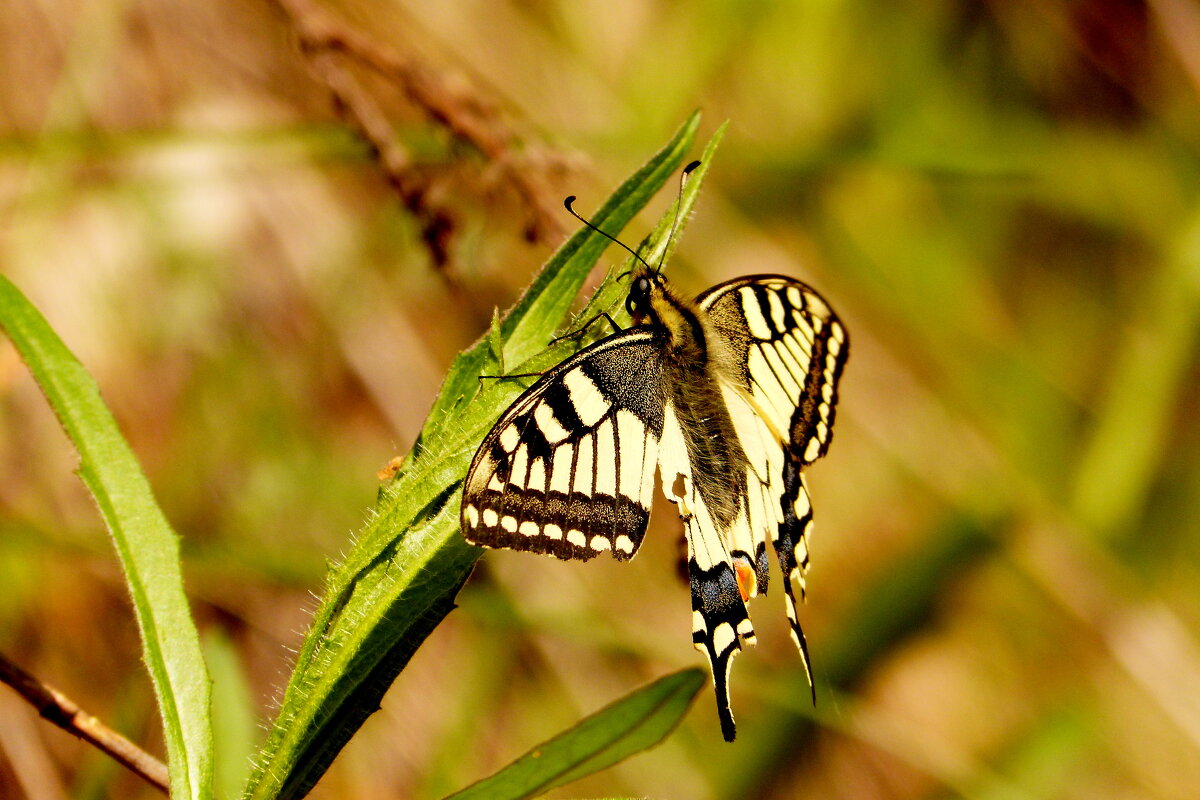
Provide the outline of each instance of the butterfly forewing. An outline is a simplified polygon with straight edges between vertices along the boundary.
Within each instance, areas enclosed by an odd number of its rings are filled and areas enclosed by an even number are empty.
[[[825,301],[806,284],[783,276],[753,276],[733,280],[708,290],[696,299],[730,349],[737,381],[748,392],[760,414],[778,431],[781,440],[807,465],[826,453],[832,434],[837,398],[837,385],[848,354],[848,341],[844,327]]]
[[[478,545],[546,553],[564,559],[588,559],[608,550],[620,561],[634,556],[644,536],[653,494],[653,478],[663,426],[662,345],[653,330],[642,328],[618,333],[594,344],[544,375],[507,410],[480,447],[471,466],[464,489],[461,522],[467,540]]]

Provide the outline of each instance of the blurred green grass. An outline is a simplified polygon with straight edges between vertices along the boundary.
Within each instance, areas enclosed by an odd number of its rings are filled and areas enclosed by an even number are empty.
[[[743,742],[725,747],[705,703],[663,747],[555,796],[755,797],[1187,797],[1200,782],[1200,569],[1200,371],[1196,366],[1200,79],[1187,71],[1200,38],[1181,1],[982,4],[776,3],[753,9],[726,3],[387,4],[358,0],[326,5],[379,42],[467,84],[518,119],[524,142],[562,155],[525,164],[558,194],[598,199],[695,107],[732,123],[672,267],[676,284],[695,292],[738,273],[786,271],[818,286],[846,321],[854,342],[832,454],[810,470],[817,518],[806,623],[823,700],[814,713],[795,702],[805,687],[775,596],[755,603],[761,645],[738,660],[732,686]],[[187,586],[202,626],[228,636],[265,720],[329,558],[343,554],[375,495],[374,471],[410,446],[453,354],[477,338],[549,252],[521,239],[524,207],[477,153],[452,141],[380,82],[369,83],[421,168],[437,175],[457,219],[449,281],[431,268],[415,224],[293,46],[287,18],[269,4],[94,2],[82,12],[57,0],[19,0],[0,9],[0,268],[29,295],[96,377],[184,544]],[[566,565],[517,554],[492,555],[314,797],[438,796],[487,773],[640,682],[698,661],[688,642],[686,590],[673,577],[678,526],[664,513],[635,563]],[[153,749],[158,738],[124,593],[65,440],[8,345],[0,349],[0,582],[0,649]],[[68,794],[141,792],[49,729],[41,743]],[[988,544],[968,558],[946,558],[963,530],[986,530]],[[20,796],[12,754],[1,751],[0,795]],[[884,629],[869,609],[895,612]]]

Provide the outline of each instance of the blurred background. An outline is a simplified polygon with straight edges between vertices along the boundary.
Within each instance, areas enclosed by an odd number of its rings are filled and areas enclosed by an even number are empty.
[[[187,585],[215,674],[221,785],[237,785],[274,706],[329,560],[344,552],[375,498],[378,469],[409,448],[453,355],[480,335],[575,224],[558,206],[566,193],[588,214],[698,107],[704,139],[726,118],[731,123],[670,272],[689,294],[741,273],[784,272],[814,284],[841,314],[853,340],[831,454],[809,470],[816,515],[808,603],[802,610],[822,698],[814,710],[777,592],[752,604],[760,645],[739,657],[731,683],[740,739],[723,744],[707,687],[680,730],[659,748],[551,796],[687,798],[1192,798],[1200,786],[1200,380],[1195,353],[1200,309],[1200,7],[1188,0],[685,3],[650,0],[419,3],[373,0],[9,0],[0,7],[0,268],[29,296],[96,378],[183,541]],[[487,553],[458,602],[312,796],[440,798],[646,681],[703,660],[690,646],[688,594],[675,569],[681,527],[663,503],[636,561],[569,564],[517,553]],[[0,352],[0,651],[157,754],[163,748],[126,591],[95,506],[73,472],[78,458],[9,343]],[[6,689],[0,691],[0,797],[156,797],[104,757],[45,723]],[[664,195],[625,234],[636,243],[670,203]]]

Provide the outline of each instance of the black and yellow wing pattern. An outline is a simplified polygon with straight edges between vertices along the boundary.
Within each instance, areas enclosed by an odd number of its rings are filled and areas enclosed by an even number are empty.
[[[780,562],[794,638],[809,669],[806,643],[798,619],[792,581],[804,586],[812,513],[802,469],[825,453],[832,433],[839,381],[849,348],[846,331],[828,304],[808,285],[784,276],[752,276],[721,283],[691,302],[675,294],[659,272],[646,268],[634,274],[627,304],[636,325],[591,345],[540,377],[501,417],[476,452],[464,486],[461,519],[464,536],[474,544],[550,554],[563,559],[588,559],[607,551],[619,560],[632,559],[643,539],[650,514],[656,470],[665,496],[675,504],[685,524],[693,611],[693,642],[710,660],[724,737],[732,741],[735,731],[728,695],[730,659],[755,637],[745,603],[768,586],[767,539]]]
[[[613,335],[588,347],[545,374],[505,412],[478,449],[468,473],[463,495],[462,526],[467,539],[475,544],[543,553],[566,559],[587,559],[609,551],[619,560],[632,559],[642,540],[650,515],[654,475],[665,410],[661,394],[663,360],[661,339],[652,330],[634,329]]]

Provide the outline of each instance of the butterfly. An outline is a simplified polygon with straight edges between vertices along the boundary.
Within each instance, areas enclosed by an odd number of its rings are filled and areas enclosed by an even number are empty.
[[[502,415],[476,451],[464,484],[460,522],[466,540],[476,545],[542,553],[568,560],[587,560],[606,552],[623,562],[637,554],[649,520],[657,470],[665,497],[676,505],[685,527],[692,608],[693,644],[710,662],[723,737],[732,742],[736,731],[729,700],[729,675],[732,657],[756,640],[746,603],[769,586],[767,539],[781,567],[791,632],[813,687],[807,644],[797,614],[794,583],[803,594],[813,513],[803,469],[828,451],[834,423],[838,383],[848,355],[848,333],[828,303],[809,285],[782,275],[752,275],[717,284],[691,301],[675,291],[660,272],[644,262],[632,275],[626,306],[634,324],[586,347],[541,376]]]

